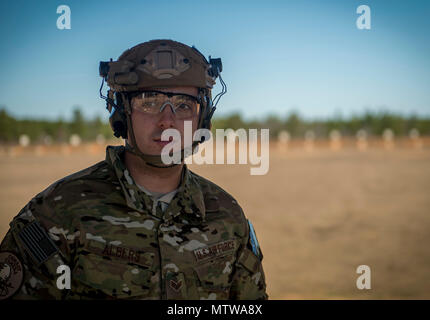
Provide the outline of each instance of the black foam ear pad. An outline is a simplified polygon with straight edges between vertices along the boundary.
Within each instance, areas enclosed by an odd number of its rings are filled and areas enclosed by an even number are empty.
[[[125,139],[127,139],[128,134],[127,131],[127,121],[123,103],[122,96],[120,93],[115,93],[115,106],[113,106],[114,110],[109,118],[109,120],[110,124],[115,136],[119,138],[121,137]]]
[[[210,124],[212,116],[215,110],[212,105],[212,101],[211,101],[210,97],[206,96],[205,98],[206,102],[206,106],[204,114],[202,116],[202,123],[201,128],[204,129],[210,130]],[[205,140],[205,136],[201,136],[200,143],[203,143]]]
[[[119,138],[121,137],[125,139],[127,138],[127,125],[126,116],[122,108],[115,108],[114,112],[113,112],[109,118],[110,125],[116,137]]]
[[[206,101],[206,106],[205,111],[203,116],[202,127],[202,128],[207,129],[209,129],[209,126],[212,114],[212,104],[210,98],[207,96],[205,97]]]

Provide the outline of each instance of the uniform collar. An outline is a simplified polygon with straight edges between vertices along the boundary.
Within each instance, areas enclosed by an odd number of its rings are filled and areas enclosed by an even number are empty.
[[[167,193],[164,193],[152,192],[148,190],[143,186],[140,185],[136,183],[137,186],[144,192],[150,196],[154,200],[161,201],[159,202],[164,202],[167,204],[169,204],[173,198],[176,193],[177,193],[177,189]]]
[[[205,219],[205,207],[203,194],[195,177],[185,164],[183,167],[181,182],[174,197],[171,201],[164,214],[163,220],[169,220],[179,215],[183,212],[203,220]],[[125,166],[124,161],[125,146],[107,146],[106,151],[106,161],[114,170],[122,189],[128,206],[133,209],[140,212],[147,212],[151,213],[153,202],[152,198],[137,186],[128,170]]]

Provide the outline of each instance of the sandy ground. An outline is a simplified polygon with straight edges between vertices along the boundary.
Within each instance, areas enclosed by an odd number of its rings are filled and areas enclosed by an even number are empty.
[[[334,151],[327,149],[310,152],[297,149],[281,153],[272,148],[270,155],[270,170],[266,176],[250,176],[250,165],[219,165],[203,166],[191,165],[192,170],[214,181],[235,197],[254,224],[264,256],[264,266],[270,299],[314,299],[355,298],[360,299],[423,298],[430,299],[430,161],[430,149],[415,150],[411,149],[393,150],[373,149],[362,152],[352,149]],[[88,166],[104,158],[104,152],[93,153],[5,156],[0,156],[0,182],[2,189],[0,196],[0,239],[7,231],[9,222],[34,195],[59,178]],[[356,268],[360,265],[368,265],[371,270],[371,290],[359,290],[356,286],[357,275]]]

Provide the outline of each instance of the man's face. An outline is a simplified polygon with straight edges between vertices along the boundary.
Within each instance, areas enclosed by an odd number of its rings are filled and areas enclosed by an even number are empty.
[[[174,129],[178,130],[181,136],[182,146],[183,148],[184,138],[184,121],[192,121],[192,133],[197,129],[198,121],[198,113],[186,119],[179,119],[174,113],[170,104],[165,107],[162,111],[155,114],[152,114],[144,112],[139,107],[142,103],[142,98],[139,96],[133,98],[131,102],[132,106],[132,112],[131,116],[136,143],[141,151],[145,154],[156,155],[160,155],[164,146],[170,142],[166,141],[161,141],[161,134],[166,129]],[[198,89],[195,87],[170,87],[168,88],[153,88],[154,90],[175,93],[181,93],[197,97],[198,93]],[[168,97],[163,95],[161,96],[167,101]],[[127,141],[131,144],[130,140]]]

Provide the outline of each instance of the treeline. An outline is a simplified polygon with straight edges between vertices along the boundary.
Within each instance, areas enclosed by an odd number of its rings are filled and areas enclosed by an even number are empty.
[[[386,111],[376,112],[367,111],[363,114],[344,118],[340,116],[336,116],[330,119],[318,120],[306,120],[300,116],[297,112],[291,112],[284,117],[270,115],[261,120],[244,121],[239,112],[226,117],[216,118],[212,121],[214,128],[230,128],[234,129],[243,128],[270,128],[270,137],[277,138],[280,131],[287,131],[292,138],[304,138],[306,131],[312,131],[317,138],[324,138],[328,137],[331,131],[335,130],[339,131],[342,136],[355,136],[358,130],[365,130],[368,136],[381,136],[385,129],[391,129],[396,136],[405,136],[409,135],[412,129],[417,129],[420,135],[430,135],[430,118],[425,118],[414,115],[408,116],[404,116]]]
[[[61,142],[68,142],[72,134],[76,134],[80,137],[82,141],[90,141],[101,135],[105,140],[113,137],[111,129],[108,123],[103,121],[100,117],[96,117],[90,120],[85,119],[80,109],[75,108],[73,112],[73,116],[71,121],[67,121],[60,119],[55,121],[26,119],[17,119],[13,117],[4,109],[0,109],[0,143],[17,143],[20,135],[27,135],[32,143]]]
[[[414,116],[404,116],[388,112],[372,112],[368,111],[361,115],[344,118],[339,116],[323,120],[306,120],[295,112],[288,113],[284,118],[272,115],[260,120],[251,120],[247,121],[238,113],[222,117],[216,117],[212,120],[213,125],[212,130],[231,128],[235,130],[241,128],[254,128],[258,129],[265,128],[270,129],[270,136],[275,139],[282,130],[288,131],[292,138],[303,138],[306,132],[310,130],[318,137],[324,138],[328,136],[332,130],[337,130],[344,136],[354,136],[358,130],[365,130],[369,136],[380,136],[385,129],[391,129],[396,136],[407,136],[412,129],[416,129],[422,135],[430,135],[430,118],[426,118]],[[72,134],[77,134],[84,141],[92,141],[101,136],[106,139],[110,139],[114,137],[108,122],[98,117],[89,120],[85,119],[79,108],[74,108],[72,120],[66,121],[61,119],[54,121],[26,119],[17,119],[12,116],[4,109],[0,109],[0,143],[17,143],[21,135],[27,135],[32,143],[61,142],[67,142]]]

